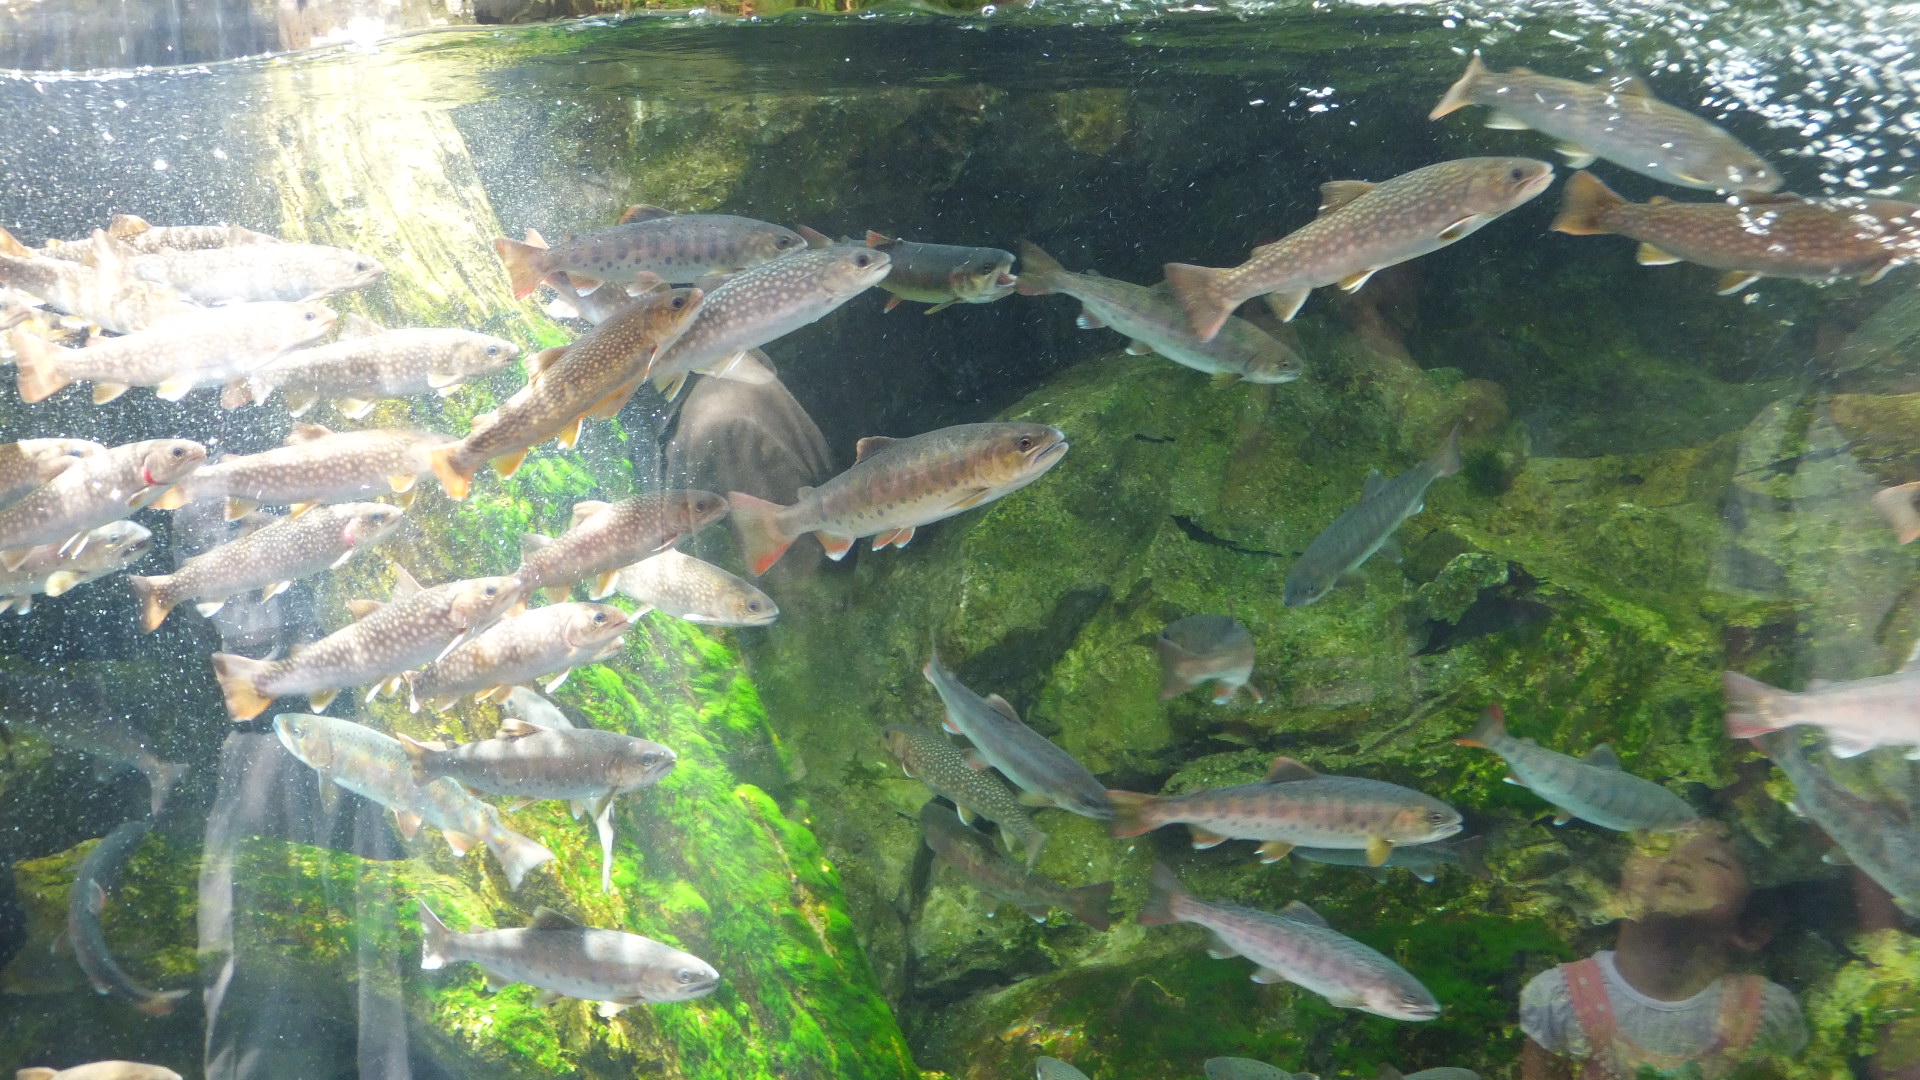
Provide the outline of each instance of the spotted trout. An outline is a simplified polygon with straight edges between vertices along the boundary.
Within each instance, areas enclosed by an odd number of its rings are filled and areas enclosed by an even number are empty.
[[[936,646],[923,668],[923,675],[935,689],[945,708],[944,729],[967,738],[974,746],[966,752],[966,762],[976,769],[992,765],[1022,790],[1049,804],[1089,818],[1106,819],[1114,814],[1105,788],[1086,768],[1065,751],[1021,721],[1013,707],[997,693],[982,699],[941,665]]]
[[[1882,746],[1902,747],[1909,759],[1920,759],[1920,669],[1906,669],[1887,675],[1840,682],[1815,680],[1801,693],[1782,690],[1733,671],[1723,672],[1723,685],[1727,703],[1725,719],[1729,738],[1746,739],[1796,726],[1815,726],[1825,731],[1827,748],[1834,757],[1849,758]]]
[[[1110,881],[1079,887],[1064,886],[1014,863],[994,848],[983,834],[961,822],[952,809],[932,799],[922,806],[919,817],[926,845],[980,890],[1017,906],[1036,922],[1044,922],[1052,908],[1059,907],[1099,931],[1105,932],[1111,925],[1110,909],[1114,886]]]
[[[1226,270],[1176,263],[1165,265],[1167,285],[1185,308],[1192,332],[1202,341],[1212,341],[1236,306],[1255,296],[1267,295],[1277,314],[1290,321],[1314,288],[1337,283],[1349,292],[1359,289],[1374,272],[1449,246],[1547,189],[1554,173],[1549,163],[1525,158],[1469,158],[1438,163],[1377,183],[1338,181],[1322,185],[1320,211],[1315,220],[1278,241],[1255,249],[1247,263]]]
[[[891,311],[905,299],[930,304],[925,313],[931,315],[957,304],[981,304],[993,302],[1013,292],[1018,279],[1010,272],[1015,256],[1001,249],[911,242],[868,231],[866,245],[885,252],[891,261],[887,274],[879,283],[882,289],[892,294],[884,310]]]
[[[1471,733],[1455,740],[1459,744],[1492,750],[1504,759],[1511,773],[1507,781],[1527,788],[1556,807],[1555,825],[1563,824],[1577,817],[1604,828],[1620,831],[1644,830],[1662,832],[1684,828],[1698,820],[1698,815],[1684,800],[1658,783],[1624,773],[1617,755],[1607,743],[1596,747],[1581,759],[1542,748],[1532,738],[1514,738],[1507,733],[1503,711],[1493,705]]]
[[[240,391],[223,397],[223,405],[232,408],[251,402],[263,403],[276,392],[282,393],[289,413],[301,417],[321,399],[331,399],[340,413],[350,419],[362,419],[380,399],[413,397],[433,393],[446,397],[471,380],[499,371],[519,355],[519,346],[497,337],[454,328],[384,328],[357,314],[342,317],[340,337],[332,343],[281,355],[249,371]]]
[[[422,969],[437,970],[449,963],[468,961],[480,967],[494,986],[521,981],[542,990],[534,1003],[542,1007],[566,997],[598,1002],[601,1016],[611,1017],[633,1005],[685,1001],[708,995],[719,985],[719,972],[697,957],[654,940],[626,932],[586,927],[551,909],[540,907],[528,928],[452,933],[421,900]]]
[[[503,699],[513,687],[528,684],[548,675],[556,676],[543,686],[549,693],[563,683],[573,667],[594,663],[618,651],[619,640],[631,626],[626,614],[606,604],[561,603],[506,617],[421,670],[405,673],[410,692],[410,711],[419,712],[423,704],[438,711],[470,693],[479,701]]]
[[[225,247],[251,243],[279,243],[278,237],[247,229],[236,224],[171,226],[154,226],[137,215],[117,214],[102,231],[123,251],[139,255],[156,254],[171,250],[191,250]],[[50,257],[79,261],[90,261],[94,255],[91,239],[70,241],[47,241],[38,252]]]
[[[384,275],[385,269],[379,261],[349,249],[305,243],[268,243],[185,250],[164,250],[149,255],[123,254],[128,271],[134,276],[171,287],[189,299],[202,304],[228,304],[255,301],[312,301],[366,286]]]
[[[727,501],[712,493],[692,490],[674,490],[638,496],[612,503],[585,499],[574,504],[570,528],[555,539],[530,533],[523,538],[523,561],[515,575],[527,594],[543,589],[564,591],[575,582],[591,579],[590,597],[597,600],[613,592],[622,569],[666,549],[723,518],[728,513]]]
[[[555,275],[563,273],[581,294],[593,294],[603,282],[623,286],[651,275],[672,283],[691,283],[709,275],[738,272],[804,248],[807,243],[799,234],[777,225],[740,216],[717,214],[678,214],[655,206],[637,205],[629,208],[617,226],[548,246],[539,233],[529,228],[525,243],[499,237],[493,244],[508,275],[516,299],[523,299]]]
[[[587,728],[546,728],[521,719],[504,720],[496,737],[448,748],[400,737],[415,777],[422,783],[444,776],[482,793],[534,799],[582,800],[596,816],[615,797],[653,786],[673,770],[678,760],[674,752],[661,744],[616,732]]]
[[[172,486],[186,478],[205,461],[205,446],[189,440],[161,439],[126,444],[87,456],[19,499],[0,508],[0,565],[9,570],[19,568],[33,547],[50,543],[62,544],[62,555],[73,555],[83,548],[90,530],[127,517],[157,500]]]
[[[131,820],[117,827],[88,853],[75,873],[68,906],[68,938],[80,965],[97,993],[122,998],[146,1016],[163,1016],[172,1012],[178,1000],[190,994],[188,990],[157,992],[146,988],[125,972],[113,955],[102,928],[101,919],[110,889],[130,858],[152,829],[152,817]]]
[[[62,555],[58,544],[45,544],[33,549],[20,565],[11,570],[0,569],[0,614],[10,610],[22,616],[32,610],[34,595],[57,597],[81,585],[122,570],[144,556],[150,548],[151,533],[142,526],[123,519],[89,531],[87,538],[72,555]]]
[[[1283,590],[1283,604],[1288,607],[1305,607],[1324,597],[1347,574],[1355,570],[1390,541],[1394,532],[1406,521],[1423,510],[1426,491],[1435,480],[1456,474],[1460,469],[1459,430],[1457,425],[1433,457],[1388,482],[1376,469],[1368,474],[1360,501],[1318,534],[1288,573]]]
[[[105,448],[101,444],[84,439],[42,438],[0,444],[0,506],[5,504],[52,480],[80,459],[102,452]]]
[[[124,334],[144,329],[176,317],[201,313],[202,309],[168,286],[135,278],[103,232],[94,231],[91,265],[34,254],[0,229],[0,282],[40,299],[52,309],[81,318],[110,332]]]
[[[103,339],[81,349],[62,349],[19,327],[10,332],[16,358],[18,387],[23,401],[40,402],[73,382],[91,382],[93,403],[111,402],[133,386],[151,386],[160,400],[179,401],[197,387],[240,379],[255,366],[316,339],[332,329],[336,314],[321,304],[259,303],[234,305],[170,319],[158,325],[123,336]]]
[[[998,824],[1003,841],[1010,846],[1017,842],[1026,852],[1025,865],[1030,871],[1037,863],[1048,837],[1034,825],[1031,815],[1012,788],[991,770],[977,769],[968,763],[965,753],[941,733],[914,726],[891,725],[883,733],[887,748],[907,776],[920,780],[929,790],[954,802],[961,822],[970,826],[977,815]]]
[[[766,593],[722,568],[670,548],[617,571],[613,589],[639,603],[635,616],[655,610],[693,623],[726,626],[761,626],[773,624],[779,613],[777,605]]]
[[[296,517],[317,505],[361,501],[392,492],[410,506],[418,478],[431,472],[431,452],[452,442],[448,435],[409,429],[373,429],[337,433],[319,424],[295,423],[285,445],[255,454],[230,456],[204,468],[154,504],[161,509],[176,509],[191,502],[225,497],[229,521],[239,518],[262,504],[289,505]]]

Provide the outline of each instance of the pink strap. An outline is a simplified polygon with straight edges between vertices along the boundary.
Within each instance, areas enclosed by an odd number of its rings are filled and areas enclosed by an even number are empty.
[[[1576,1017],[1587,1043],[1587,1058],[1580,1073],[1583,1080],[1607,1080],[1615,1074],[1611,1066],[1614,1057],[1613,1049],[1617,1032],[1617,1021],[1613,1012],[1600,965],[1596,957],[1588,958],[1561,966]]]

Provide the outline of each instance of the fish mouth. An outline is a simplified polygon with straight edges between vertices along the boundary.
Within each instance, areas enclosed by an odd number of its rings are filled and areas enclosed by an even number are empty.
[[[1519,190],[1523,201],[1534,198],[1546,190],[1553,182],[1555,178],[1555,170],[1549,165],[1538,175],[1530,178],[1522,183]]]
[[[1018,280],[1018,276],[1006,271],[1002,271],[998,276],[994,283],[998,287],[1010,289],[1014,288],[1017,284]]]
[[[1066,453],[1070,445],[1064,437],[1057,441],[1037,450],[1029,460],[1029,472],[1034,473],[1047,469]]]

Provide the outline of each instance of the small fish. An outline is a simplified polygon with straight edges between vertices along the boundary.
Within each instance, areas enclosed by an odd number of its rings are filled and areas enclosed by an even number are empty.
[[[814,532],[828,556],[838,562],[860,537],[873,536],[872,550],[909,544],[918,527],[990,502],[1032,483],[1062,458],[1069,447],[1063,432],[1049,426],[1020,423],[961,424],[901,440],[869,435],[859,441],[854,466],[816,488],[801,488],[797,503],[785,507],[735,490],[728,495],[751,574],[764,574],[799,536]]]
[[[343,316],[338,341],[285,354],[252,369],[240,389],[222,398],[229,409],[251,402],[263,403],[276,391],[283,393],[290,415],[303,416],[321,399],[330,399],[347,419],[361,419],[382,399],[415,397],[431,393],[446,397],[470,380],[497,372],[520,355],[518,346],[504,339],[460,329],[444,328],[386,329],[356,313]]]
[[[544,284],[555,291],[556,297],[545,305],[546,314],[555,319],[582,319],[595,326],[607,321],[635,300],[636,296],[643,296],[652,289],[638,286],[615,286],[596,289],[590,293],[581,291],[566,272],[557,272],[548,276]],[[653,279],[642,279],[651,286]]]
[[[1902,747],[1909,759],[1920,760],[1920,669],[1906,669],[1888,675],[1841,682],[1813,680],[1805,691],[1797,693],[1776,688],[1733,671],[1723,672],[1723,685],[1727,700],[1726,726],[1730,738],[1746,739],[1800,725],[1818,726],[1826,733],[1828,751],[1837,758],[1854,757],[1881,746]]]
[[[283,713],[275,718],[274,729],[279,740],[292,756],[316,771],[323,803],[330,805],[337,799],[337,789],[344,789],[375,802],[394,813],[399,830],[408,840],[418,835],[423,824],[441,830],[452,851],[463,856],[475,845],[483,842],[498,859],[511,887],[517,890],[529,871],[553,859],[555,855],[539,843],[505,826],[496,808],[479,800],[455,781],[442,779],[416,785],[401,743],[392,737],[351,721],[307,714]]]
[[[228,456],[201,469],[154,504],[158,509],[176,509],[191,502],[225,497],[228,520],[237,519],[262,504],[291,505],[295,517],[318,505],[358,502],[389,493],[399,495],[404,506],[412,503],[418,479],[432,472],[431,453],[454,442],[450,437],[438,433],[408,429],[372,429],[337,433],[319,424],[295,423],[283,446],[253,454]]]
[[[1480,1074],[1468,1069],[1453,1067],[1443,1067],[1421,1070],[1412,1074],[1404,1074],[1391,1066],[1382,1064],[1379,1068],[1376,1080],[1481,1080]]]
[[[54,345],[20,327],[10,333],[18,370],[17,383],[23,401],[40,402],[75,381],[91,382],[94,404],[112,401],[133,386],[151,386],[161,400],[179,401],[196,387],[239,379],[255,365],[322,336],[332,328],[336,314],[319,304],[262,303],[233,305],[174,319],[121,337],[100,339],[83,349],[66,349]]]
[[[575,726],[560,708],[538,692],[526,687],[514,687],[502,702],[502,711],[506,716],[520,719],[539,727],[566,728]]]
[[[1255,983],[1291,982],[1323,997],[1336,1007],[1356,1009],[1391,1019],[1418,1021],[1434,1020],[1442,1009],[1429,990],[1403,968],[1372,948],[1335,931],[1310,907],[1297,900],[1276,914],[1233,905],[1200,900],[1189,893],[1165,865],[1157,862],[1152,873],[1150,897],[1138,920],[1145,926],[1187,921],[1206,928],[1215,936],[1210,955],[1220,959],[1243,955],[1256,964]]]
[[[635,616],[654,610],[694,623],[727,626],[768,626],[778,617],[778,607],[770,597],[748,582],[712,564],[670,548],[619,570],[614,580],[614,590],[640,603]]]
[[[660,289],[630,304],[571,344],[536,354],[527,361],[528,383],[494,411],[475,417],[467,437],[434,453],[432,467],[450,497],[464,500],[477,470],[490,461],[502,477],[510,477],[519,469],[529,449],[551,438],[572,449],[587,418],[612,419],[643,380],[649,364],[692,325],[708,300],[699,289]]]
[[[1359,289],[1375,272],[1448,246],[1540,194],[1550,185],[1554,171],[1549,163],[1525,158],[1468,158],[1431,165],[1377,184],[1358,181],[1338,181],[1321,185],[1322,204],[1317,219],[1278,241],[1255,249],[1249,261],[1235,268],[1217,269],[1170,262],[1165,268],[1167,286],[1180,301],[1195,335],[1202,341],[1212,341],[1236,306],[1253,296],[1267,295],[1276,313],[1289,322],[1314,288],[1337,283],[1350,292]]]
[[[542,990],[535,1003],[543,1007],[566,997],[600,1002],[599,1015],[610,1017],[633,1005],[684,1001],[706,996],[716,988],[721,976],[702,959],[657,941],[621,931],[589,928],[551,909],[540,907],[528,928],[452,933],[421,900],[422,970],[437,970],[449,963],[471,961],[481,968],[493,988],[520,981]]]
[[[727,501],[707,491],[677,490],[642,495],[612,503],[585,499],[574,504],[571,527],[556,539],[529,533],[523,539],[523,561],[515,576],[528,595],[543,588],[564,591],[575,582],[592,579],[590,594],[596,601],[614,591],[620,572],[631,564],[650,557],[723,518],[728,510]]]
[[[233,224],[174,226],[154,226],[137,215],[121,214],[113,217],[102,231],[121,248],[134,254],[155,254],[170,250],[189,250],[225,247],[251,243],[279,243],[279,238]],[[93,258],[94,250],[90,239],[73,241],[47,241],[37,253],[55,258],[86,262]]]
[[[0,506],[7,503],[50,481],[80,459],[105,451],[101,444],[83,439],[46,438],[0,443]]]
[[[16,570],[40,544],[59,543],[63,555],[74,556],[83,550],[90,530],[125,518],[160,498],[171,486],[185,479],[205,461],[205,446],[189,440],[161,439],[125,444],[85,457],[30,493],[0,508],[0,567]]]
[[[969,738],[974,747],[966,752],[966,763],[979,770],[992,765],[1020,788],[1043,802],[1089,818],[1108,819],[1115,813],[1103,785],[1073,757],[1021,721],[1013,707],[996,693],[982,699],[941,665],[936,646],[923,669],[923,676],[933,685],[945,708],[945,730]]]
[[[1507,732],[1502,709],[1493,705],[1470,734],[1455,740],[1459,744],[1492,750],[1505,760],[1512,774],[1507,781],[1532,790],[1556,808],[1555,825],[1563,824],[1576,817],[1610,830],[1667,832],[1683,828],[1699,820],[1696,812],[1677,795],[1657,783],[1624,773],[1617,754],[1605,743],[1578,759],[1542,748],[1532,738],[1512,738]]]
[[[144,556],[150,547],[151,533],[134,522],[124,520],[110,523],[89,531],[86,540],[79,544],[77,554],[62,556],[59,544],[45,544],[31,550],[26,559],[12,570],[0,570],[0,614],[10,609],[21,616],[30,613],[35,595],[60,596],[78,586],[124,569]]]
[[[313,244],[284,242],[186,250],[167,250],[148,255],[123,254],[128,270],[134,276],[171,287],[190,300],[208,305],[266,301],[304,302],[316,300],[369,285],[386,273],[380,261],[348,249]]]
[[[1346,575],[1354,571],[1389,542],[1400,525],[1423,510],[1426,490],[1435,480],[1456,474],[1461,468],[1458,425],[1433,457],[1388,482],[1377,470],[1369,472],[1360,501],[1318,534],[1287,575],[1282,598],[1286,607],[1305,607],[1324,597]]]
[[[1115,808],[1111,831],[1116,838],[1137,835],[1168,824],[1187,823],[1195,848],[1210,848],[1230,839],[1259,839],[1262,862],[1277,862],[1297,845],[1365,851],[1369,867],[1384,864],[1396,846],[1426,844],[1457,834],[1462,827],[1459,813],[1442,801],[1402,786],[1361,777],[1321,775],[1290,757],[1277,757],[1264,781],[1166,797],[1121,791],[1106,792]]]
[[[1883,489],[1872,496],[1871,502],[1895,532],[1900,544],[1904,545],[1920,538],[1920,506],[1916,506],[1916,497],[1920,495],[1920,482],[1913,482]],[[0,448],[0,454],[4,454],[4,448]]]
[[[177,603],[194,600],[201,616],[210,618],[234,595],[260,588],[262,602],[287,589],[295,581],[345,564],[355,552],[372,547],[388,537],[403,521],[401,508],[377,503],[347,503],[319,508],[298,517],[284,518],[241,538],[186,560],[172,575],[132,576],[127,579],[142,610],[141,628],[144,633],[157,630]]]
[[[869,231],[866,236],[867,246],[886,252],[890,259],[890,269],[879,285],[893,295],[884,309],[890,311],[905,299],[930,304],[925,314],[934,314],[958,303],[987,304],[1013,292],[1018,280],[1010,271],[1015,256],[1001,249],[909,242]]]
[[[560,603],[505,618],[421,670],[405,673],[410,692],[410,711],[419,712],[423,704],[434,710],[444,709],[464,695],[473,694],[481,701],[503,699],[510,688],[550,675],[556,676],[544,686],[550,692],[562,684],[573,667],[594,663],[617,652],[620,639],[632,625],[625,614],[607,604]]]
[[[616,732],[589,728],[547,728],[509,717],[495,738],[445,748],[399,737],[416,780],[424,783],[444,776],[482,793],[525,799],[584,800],[597,817],[615,797],[655,785],[675,768],[677,756],[670,748],[654,742]]]
[[[307,694],[315,712],[323,711],[343,688],[377,683],[373,696],[383,687],[401,683],[400,673],[425,665],[490,625],[521,600],[520,583],[509,577],[469,579],[424,589],[399,565],[391,601],[385,604],[358,599],[349,605],[358,621],[317,641],[293,649],[285,658],[269,662],[216,651],[211,657],[231,718],[238,723],[255,717],[281,695]]]
[[[1791,781],[1793,788],[1792,806],[1833,839],[1838,851],[1829,854],[1828,861],[1849,863],[1886,890],[1908,918],[1920,919],[1920,805],[1913,796],[1913,783],[1884,779],[1889,774],[1867,775],[1860,762],[1852,766],[1807,753],[1800,732],[1787,729],[1754,737],[1753,741]],[[1913,766],[1902,766],[1909,779]]]
[[[126,334],[151,327],[173,318],[204,312],[172,288],[134,277],[103,231],[96,230],[91,244],[94,250],[92,265],[37,255],[0,229],[0,282],[43,300],[48,307],[77,317],[113,333]]]
[[[1111,882],[1069,888],[1032,872],[1006,858],[992,846],[984,835],[962,823],[953,810],[931,799],[920,809],[919,818],[927,846],[983,892],[1017,905],[1036,922],[1044,922],[1051,908],[1059,907],[1099,931],[1105,932],[1111,925],[1110,905],[1115,885]]]
[[[98,843],[82,861],[75,875],[68,906],[68,937],[80,965],[97,993],[119,997],[147,1016],[163,1016],[172,1012],[177,1001],[191,993],[187,990],[157,992],[144,987],[125,972],[116,961],[104,936],[101,920],[109,890],[152,827],[152,817],[125,822]]]
[[[1485,838],[1478,836],[1450,844],[1435,842],[1393,848],[1385,862],[1376,867],[1370,866],[1365,851],[1333,848],[1293,847],[1291,854],[1300,858],[1327,864],[1367,868],[1378,882],[1387,880],[1386,868],[1403,868],[1423,882],[1433,883],[1442,867],[1455,866],[1475,878],[1487,880],[1492,878],[1484,862]]]
[[[1203,614],[1187,617],[1166,626],[1154,644],[1164,669],[1160,700],[1168,700],[1198,686],[1214,682],[1213,704],[1229,704],[1243,687],[1259,703],[1265,697],[1249,682],[1255,662],[1253,638],[1244,626],[1229,616]]]
[[[1782,178],[1765,160],[1716,125],[1657,99],[1641,79],[1613,77],[1591,84],[1540,75],[1522,67],[1503,74],[1487,70],[1476,54],[1459,80],[1452,85],[1428,117],[1434,120],[1466,106],[1485,105],[1495,109],[1486,126],[1499,129],[1538,130],[1561,141],[1560,149],[1572,168],[1584,169],[1599,157],[1656,180],[1705,190],[1770,192],[1781,186]]]
[[[1036,1059],[1035,1065],[1037,1080],[1090,1080],[1087,1074],[1070,1064],[1057,1058],[1042,1056]]]
[[[1658,196],[1643,205],[1625,201],[1589,172],[1574,172],[1565,186],[1562,211],[1551,227],[1571,235],[1620,234],[1641,242],[1636,260],[1643,265],[1665,265],[1683,261],[1726,271],[1716,288],[1720,295],[1734,294],[1762,276],[1822,280],[1852,276],[1866,283],[1876,282],[1894,266],[1920,256],[1920,205],[1889,200],[1852,198],[1812,200],[1789,194],[1745,194],[1734,202],[1678,203]]]
[[[14,1080],[182,1080],[180,1074],[166,1067],[122,1060],[109,1060],[89,1063],[60,1070],[45,1067],[23,1068],[16,1071]]]
[[[1014,790],[992,771],[971,767],[962,749],[953,745],[944,734],[922,728],[893,725],[886,728],[883,734],[887,747],[906,775],[919,780],[935,794],[955,802],[961,822],[970,826],[977,815],[998,824],[1004,842],[1020,844],[1026,851],[1025,865],[1030,871],[1037,863],[1048,837],[1037,828]]]
[[[515,299],[523,299],[555,275],[564,272],[581,294],[593,294],[603,282],[624,285],[651,275],[671,283],[692,283],[710,275],[742,271],[807,246],[803,236],[780,226],[750,218],[719,214],[678,214],[655,206],[637,205],[629,208],[615,227],[548,246],[538,232],[528,228],[525,243],[498,237],[493,246],[509,276]]]
[[[145,776],[150,788],[150,813],[158,817],[174,784],[190,769],[186,764],[164,761],[153,752],[146,737],[120,718],[109,715],[91,703],[77,704],[65,684],[61,683],[59,699],[42,708],[24,711],[16,694],[6,705],[5,723],[10,731],[34,736],[95,759],[97,774],[106,780],[129,768]]]
[[[1208,1080],[1319,1080],[1313,1074],[1293,1072],[1251,1059],[1234,1057],[1217,1057],[1206,1060],[1203,1071]]]
[[[681,337],[656,355],[645,376],[670,400],[677,396],[688,375],[695,372],[748,382],[765,382],[774,375],[752,356],[752,350],[816,321],[883,279],[891,266],[886,253],[853,244],[830,244],[796,251],[734,275],[712,290],[699,314]]]
[[[1246,320],[1229,316],[1217,336],[1202,342],[1191,333],[1184,309],[1164,285],[1145,287],[1091,273],[1077,274],[1069,272],[1035,244],[1021,243],[1022,272],[1019,289],[1022,295],[1062,294],[1079,299],[1084,307],[1076,322],[1083,329],[1109,328],[1130,338],[1129,354],[1157,353],[1184,366],[1212,375],[1221,386],[1240,380],[1256,383],[1285,383],[1299,378],[1303,366],[1296,352]]]

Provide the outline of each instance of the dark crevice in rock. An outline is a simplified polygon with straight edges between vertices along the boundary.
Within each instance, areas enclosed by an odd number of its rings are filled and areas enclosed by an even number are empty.
[[[1291,554],[1246,547],[1235,542],[1219,536],[1206,529],[1190,518],[1182,515],[1173,515],[1172,520],[1188,538],[1197,542],[1228,549],[1237,553],[1262,556],[1272,558],[1292,558]]]
[[[1096,614],[1113,600],[1113,589],[1105,583],[1067,592],[1060,597],[1039,627],[1015,629],[997,643],[957,666],[962,682],[970,686],[995,687],[1024,713],[1044,684],[1047,673],[1058,664]]]

